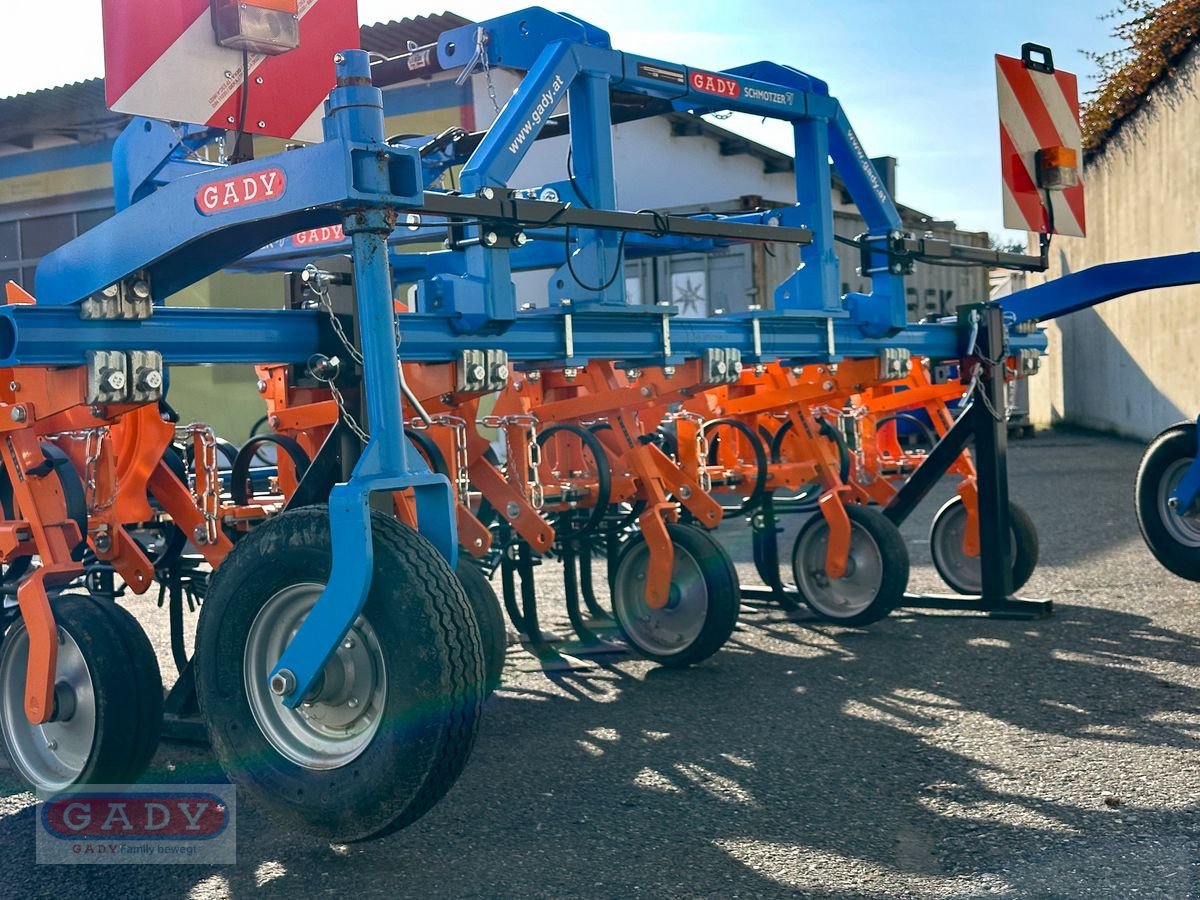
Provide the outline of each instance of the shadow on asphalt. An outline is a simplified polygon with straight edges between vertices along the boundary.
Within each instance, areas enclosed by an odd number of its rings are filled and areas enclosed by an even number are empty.
[[[999,848],[1045,843],[1046,821],[1080,835],[1094,834],[1115,813],[1098,799],[1093,809],[1058,801],[973,746],[957,751],[932,737],[984,717],[1010,741],[1068,745],[1068,739],[1193,749],[1200,726],[1200,692],[1138,670],[1150,658],[1194,666],[1200,658],[1197,638],[1156,627],[1144,616],[1065,605],[1052,620],[1019,623],[904,612],[866,632],[790,622],[772,610],[750,612],[727,649],[697,669],[631,674],[623,664],[535,686],[505,688],[492,700],[476,757],[454,792],[416,827],[380,842],[335,849],[284,836],[248,806],[239,810],[239,866],[228,870],[166,865],[149,872],[82,867],[30,872],[33,894],[109,896],[183,896],[196,886],[237,897],[302,896],[353,891],[360,896],[774,895],[787,889],[750,865],[759,853],[793,855],[800,870],[845,857],[904,876],[938,879],[999,871],[1011,861]],[[32,868],[34,813],[28,808],[0,818],[0,845],[6,871]],[[187,781],[220,778],[202,752],[168,744],[149,779]],[[1036,822],[1028,827],[974,821],[973,812],[997,805],[1023,807]],[[1196,811],[1189,807],[1166,815],[1186,832]],[[11,774],[3,773],[0,792],[20,792]]]

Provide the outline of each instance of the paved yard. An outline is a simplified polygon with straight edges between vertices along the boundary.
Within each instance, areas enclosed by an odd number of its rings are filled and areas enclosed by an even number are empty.
[[[748,614],[728,649],[693,671],[662,671],[628,660],[556,683],[533,670],[528,655],[512,652],[503,688],[489,703],[476,755],[454,791],[417,826],[380,842],[335,848],[279,832],[245,802],[239,808],[239,865],[219,871],[177,866],[114,869],[34,867],[32,802],[8,771],[0,771],[0,895],[15,897],[538,897],[977,897],[1200,897],[1200,588],[1161,571],[1140,542],[1132,510],[1132,482],[1141,447],[1107,439],[1055,434],[1015,445],[1011,455],[1013,494],[1032,514],[1041,534],[1042,564],[1024,593],[1055,600],[1054,618],[1026,624],[944,613],[903,612],[865,631],[797,624],[769,610]],[[158,777],[176,781],[217,777],[206,750],[165,743],[154,764]],[[913,589],[939,591],[925,540],[936,497],[905,528],[913,561]],[[735,520],[722,532],[747,583],[753,581],[744,524]],[[163,639],[166,620],[147,598],[132,605]],[[554,568],[541,569],[549,607],[555,595]],[[163,642],[163,670],[173,671]]]

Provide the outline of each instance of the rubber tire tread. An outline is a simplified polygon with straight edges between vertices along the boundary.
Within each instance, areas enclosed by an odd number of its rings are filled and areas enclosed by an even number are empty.
[[[130,665],[132,683],[136,691],[137,723],[135,733],[134,749],[130,758],[130,770],[137,773],[131,777],[137,778],[147,769],[158,748],[162,731],[164,708],[164,695],[162,677],[155,650],[138,620],[126,609],[111,601],[97,598],[97,603],[120,633]]]
[[[1158,490],[1161,479],[1169,465],[1181,459],[1191,459],[1197,456],[1197,427],[1195,423],[1180,423],[1159,434],[1149,445],[1143,455],[1135,478],[1135,502],[1138,524],[1145,542],[1153,555],[1170,572],[1189,581],[1200,581],[1200,548],[1189,548],[1173,539],[1161,521],[1158,505]]]
[[[506,621],[498,598],[490,582],[475,561],[461,552],[456,571],[479,628],[484,664],[483,696],[488,698],[501,684],[508,644]]]
[[[79,647],[91,676],[96,708],[96,736],[86,765],[75,783],[122,786],[132,783],[142,772],[135,762],[137,747],[137,704],[133,686],[128,676],[128,660],[122,631],[114,624],[99,602],[86,595],[64,595],[52,602],[52,608],[58,627],[66,631]],[[19,771],[6,746],[5,752],[18,775]]]
[[[253,618],[269,598],[288,584],[327,580],[332,558],[328,507],[321,505],[288,511],[266,522],[236,546],[215,574],[199,620],[195,658],[197,695],[214,750],[223,768],[255,802],[285,827],[334,842],[346,843],[384,836],[413,824],[445,795],[465,767],[477,736],[482,699],[483,653],[476,620],[459,581],[434,546],[412,529],[378,510],[370,513],[375,562],[372,588],[363,612],[379,637],[390,679],[385,719],[373,741],[355,760],[337,769],[316,772],[296,766],[274,750],[259,730],[244,694],[244,640]],[[437,714],[411,717],[423,705]]]

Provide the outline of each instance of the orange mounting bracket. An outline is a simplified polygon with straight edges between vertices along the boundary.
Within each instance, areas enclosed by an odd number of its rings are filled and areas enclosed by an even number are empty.
[[[830,531],[826,557],[826,574],[831,578],[842,578],[846,575],[851,541],[851,523],[838,491],[832,491],[823,495],[819,501],[819,507],[829,527]]]

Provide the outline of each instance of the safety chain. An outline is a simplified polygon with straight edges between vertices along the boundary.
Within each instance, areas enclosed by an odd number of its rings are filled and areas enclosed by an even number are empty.
[[[203,543],[210,545],[217,543],[218,533],[218,525],[220,478],[218,467],[217,442],[212,428],[202,423],[193,423],[188,425],[176,428],[176,440],[186,441],[190,438],[198,438],[200,458],[195,460],[194,465],[198,468],[202,465],[204,473],[204,492],[202,496],[197,492],[194,482],[192,488],[193,498],[204,517]],[[198,539],[200,535],[193,535]]]
[[[668,420],[674,422],[685,420],[692,422],[696,425],[696,448],[698,463],[698,481],[702,491],[706,493],[712,492],[712,479],[707,467],[710,450],[710,444],[705,430],[706,420],[698,414],[687,410],[682,410],[668,415]]]
[[[63,432],[47,435],[50,440],[64,439],[83,442],[85,455],[84,477],[85,489],[85,504],[89,514],[95,514],[112,508],[116,501],[118,490],[118,486],[115,467],[113,473],[111,495],[102,503],[97,502],[98,478],[98,464],[103,452],[104,442],[109,439],[110,431],[108,425],[89,429]]]
[[[541,448],[538,443],[537,432],[538,419],[532,415],[515,415],[511,416],[486,416],[476,422],[479,426],[492,429],[506,429],[514,426],[526,428],[527,461],[527,489],[530,502],[534,509],[541,510],[545,503],[544,488],[540,480]]]
[[[501,111],[493,81],[487,48],[489,38],[486,29],[479,26],[476,31],[476,42],[474,55],[457,77],[455,82],[457,86],[462,86],[474,73],[477,67],[481,68],[486,80],[488,95],[497,115]]]
[[[439,415],[431,418],[430,424],[454,429],[454,479],[459,503],[466,507],[469,503],[470,499],[469,459],[467,437],[467,421],[459,417],[447,415]],[[415,430],[428,430],[429,426],[421,418],[415,418],[409,422],[409,427]]]
[[[347,352],[354,361],[360,365],[364,364],[363,356],[352,343],[346,334],[340,320],[334,312],[330,298],[328,286],[317,278],[315,286],[309,283],[309,288],[317,298],[320,305],[327,313],[333,330]]]

